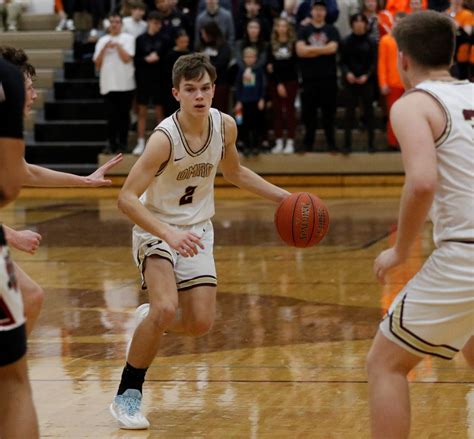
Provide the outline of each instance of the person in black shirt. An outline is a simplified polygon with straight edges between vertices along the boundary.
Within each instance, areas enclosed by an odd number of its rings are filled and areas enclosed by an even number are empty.
[[[26,357],[26,332],[22,298],[16,282],[15,275],[3,231],[3,227],[0,224],[0,367],[0,386],[2,394],[0,400],[0,436],[5,437],[39,438],[38,422],[32,399],[31,389],[28,377]],[[24,81],[20,72],[13,66],[0,58],[0,206],[4,206],[15,199],[23,182],[24,168],[23,111],[25,95]]]
[[[324,0],[315,0],[312,5],[311,12],[311,23],[301,28],[298,34],[298,40],[296,44],[296,52],[300,60],[300,68],[302,83],[302,91],[301,95],[302,105],[302,120],[306,130],[303,145],[304,151],[312,151],[315,136],[316,122],[316,110],[320,106],[322,114],[322,122],[325,134],[328,151],[336,152],[335,135],[335,123],[337,88],[337,76],[336,55],[339,43],[339,33],[334,26],[325,23],[326,11],[326,4]]]
[[[163,108],[165,101],[163,83],[166,56],[169,49],[170,43],[162,29],[162,15],[156,11],[152,11],[147,18],[147,31],[136,39],[134,62],[135,66],[136,92],[136,96],[138,107],[138,118],[137,125],[138,141],[133,153],[139,155],[143,152],[145,144],[145,135],[148,106],[151,102],[155,109],[156,121],[158,124],[163,118]]]
[[[181,10],[174,6],[170,0],[155,0],[155,9],[162,15],[163,25],[163,31],[169,41],[173,41],[178,31],[184,29],[189,36],[192,36],[194,31],[193,26],[188,15],[184,14]]]
[[[345,121],[345,139],[344,152],[349,153],[352,147],[351,140],[351,130],[354,126],[355,110],[361,100],[364,113],[364,121],[366,125],[368,133],[368,148],[369,152],[374,152],[374,135],[373,88],[371,79],[375,73],[377,60],[377,47],[376,43],[369,35],[367,31],[368,27],[368,19],[363,13],[351,15],[350,20],[352,32],[341,44],[341,67],[345,89],[346,98]]]

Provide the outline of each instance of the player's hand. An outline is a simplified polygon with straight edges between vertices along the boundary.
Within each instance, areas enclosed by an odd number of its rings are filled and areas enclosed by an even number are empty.
[[[399,265],[405,261],[406,257],[402,255],[393,247],[380,253],[375,260],[373,270],[376,277],[379,282],[383,284],[386,282],[386,275],[389,270]]]
[[[173,231],[166,236],[166,242],[183,257],[192,257],[198,254],[198,247],[204,249],[199,236],[192,232]]]
[[[30,230],[24,230],[22,231],[16,231],[9,236],[8,242],[12,247],[16,249],[33,255],[38,248],[43,237],[39,234]]]
[[[94,172],[87,177],[85,177],[85,181],[87,186],[96,187],[104,186],[108,186],[112,184],[112,181],[104,178],[105,174],[112,168],[123,160],[123,154],[118,154],[103,165]]]

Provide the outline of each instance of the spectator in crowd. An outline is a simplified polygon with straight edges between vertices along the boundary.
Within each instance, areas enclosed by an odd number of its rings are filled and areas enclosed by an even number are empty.
[[[233,18],[231,13],[219,5],[219,0],[206,0],[206,9],[197,16],[195,26],[195,38],[194,42],[196,49],[199,43],[199,41],[201,28],[210,21],[215,21],[220,28],[224,36],[224,38],[231,47],[233,47],[235,40],[235,34]]]
[[[136,40],[135,56],[134,56],[136,88],[136,97],[138,108],[137,132],[138,136],[137,144],[132,153],[136,155],[141,155],[145,147],[145,136],[148,105],[150,104],[154,107],[156,123],[157,125],[164,117],[165,91],[163,88],[164,76],[166,72],[165,65],[167,53],[170,48],[170,43],[162,30],[162,16],[158,11],[153,11],[148,14],[147,21],[147,28],[146,32],[139,36]]]
[[[379,27],[378,10],[377,0],[363,0],[362,7],[362,12],[366,17],[368,21],[368,32],[369,36],[377,42],[379,41],[380,37]]]
[[[341,40],[350,35],[352,31],[350,23],[350,17],[358,12],[360,8],[360,0],[337,0],[338,10],[339,8],[339,14],[337,19],[334,24],[339,32]]]
[[[378,79],[381,95],[385,96],[385,101],[387,114],[389,114],[392,106],[404,93],[404,88],[397,68],[398,56],[398,48],[396,42],[391,33],[383,36],[380,41],[378,51]],[[393,151],[399,150],[398,142],[395,136],[388,117],[387,122],[387,140],[389,148]],[[405,12],[398,12],[395,16],[395,25],[407,15]]]
[[[428,0],[428,9],[433,10],[440,12],[444,12],[450,5],[450,1],[448,0]]]
[[[261,32],[263,37],[265,41],[269,41],[270,37],[271,29],[271,23],[268,17],[265,16],[262,12],[262,0],[244,0],[243,3],[244,7],[239,10],[236,20],[236,39],[239,40],[243,38],[247,24],[251,20],[255,19],[260,22]]]
[[[295,45],[296,43],[296,35],[293,27],[287,19],[280,18],[275,20],[268,52],[268,60],[267,71],[269,72],[271,80],[271,89],[274,126],[276,142],[272,152],[290,154],[294,152],[294,142],[296,127],[295,101],[298,90],[298,80],[297,61]],[[286,129],[286,145],[283,138],[283,130]]]
[[[136,38],[144,33],[147,29],[147,22],[143,20],[146,11],[146,7],[144,3],[139,0],[134,0],[136,1],[130,2],[130,9],[131,15],[123,18],[123,22],[122,31],[131,35]]]
[[[234,10],[233,4],[235,0],[220,0],[219,3],[220,7],[221,7],[233,14]],[[198,5],[198,14],[202,13],[206,8],[206,6],[207,0],[199,0]]]
[[[257,58],[256,67],[264,67],[267,63],[268,49],[268,44],[265,40],[261,32],[261,28],[259,20],[255,19],[251,19],[247,24],[243,39],[237,42],[236,45],[235,55],[236,61],[239,67],[244,67],[243,54],[244,49],[248,47],[253,47],[257,53]]]
[[[30,3],[30,0],[0,0],[0,31],[4,31],[6,28],[9,31],[17,31],[18,25],[18,21],[23,13],[28,7]]]
[[[387,0],[386,8],[393,16],[398,12],[404,12],[408,14],[412,12],[418,12],[416,11],[426,10],[428,6],[428,0]]]
[[[201,36],[198,51],[205,53],[209,57],[212,64],[216,68],[217,77],[215,83],[215,89],[213,101],[213,107],[225,113],[229,113],[229,105],[230,87],[228,75],[228,69],[232,56],[232,51],[230,46],[226,41],[217,23],[213,21],[209,21],[201,29]]]
[[[264,127],[265,89],[265,75],[262,67],[257,67],[257,51],[252,47],[245,47],[243,54],[244,67],[239,69],[235,86],[236,102],[234,110],[235,114],[242,114],[242,120],[239,132],[240,141],[239,143],[242,147],[244,155],[259,155],[260,149],[265,129]]]
[[[301,27],[310,24],[312,20],[312,8],[313,0],[303,0],[299,5],[296,16],[296,28],[298,32]],[[331,24],[335,23],[338,17],[339,13],[338,3],[337,0],[327,0],[326,3],[326,17],[325,21],[327,24]]]
[[[305,127],[305,134],[302,147],[306,151],[312,151],[314,142],[318,107],[322,110],[322,123],[325,134],[328,149],[331,153],[337,151],[335,139],[335,123],[337,88],[337,73],[336,56],[340,38],[337,30],[333,25],[325,23],[326,11],[326,2],[322,0],[314,0],[311,10],[311,23],[301,28],[298,34],[298,40],[296,44],[296,52],[300,60],[300,65],[302,84],[301,98],[302,108],[302,121]]]
[[[345,121],[345,136],[344,153],[349,154],[352,149],[352,140],[351,135],[355,119],[355,109],[361,101],[364,114],[364,120],[368,134],[368,152],[375,152],[374,143],[373,87],[370,80],[376,70],[377,64],[377,47],[376,42],[367,34],[368,26],[368,19],[363,13],[358,13],[350,16],[350,21],[352,33],[341,42],[341,68],[346,98]]]
[[[180,29],[175,36],[174,47],[168,52],[166,63],[166,72],[164,84],[168,84],[164,86],[165,100],[165,114],[166,118],[179,109],[179,102],[174,97],[171,92],[172,86],[172,70],[175,63],[179,57],[190,53],[190,38],[184,29]]]
[[[100,93],[104,96],[107,108],[108,132],[109,147],[105,152],[117,152],[126,151],[128,143],[128,132],[130,124],[130,111],[135,87],[133,58],[135,54],[135,39],[131,35],[122,32],[122,23],[120,15],[116,13],[110,13],[108,18],[110,23],[109,34],[103,36],[98,40],[93,57],[96,67],[100,72]]]
[[[162,14],[163,24],[162,30],[166,35],[169,41],[174,41],[175,35],[179,30],[183,29],[191,36],[193,31],[191,22],[189,21],[189,17],[176,7],[175,3],[171,0],[155,0],[155,9]]]
[[[75,31],[74,19],[75,5],[75,0],[55,0],[55,9],[59,16],[60,20],[56,28],[56,31],[60,31],[64,30]]]
[[[456,48],[455,57],[454,76],[460,79],[470,79],[474,73],[473,67],[474,57],[474,53],[472,29],[474,25],[474,16],[473,12],[466,8],[463,0],[451,0],[449,8],[445,11],[454,21],[456,28]]]

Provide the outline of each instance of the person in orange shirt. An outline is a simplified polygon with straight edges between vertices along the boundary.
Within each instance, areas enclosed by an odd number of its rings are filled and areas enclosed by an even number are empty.
[[[461,79],[469,79],[473,73],[474,53],[472,42],[472,29],[474,25],[474,15],[470,10],[465,7],[463,0],[451,0],[450,7],[444,12],[452,18],[453,18],[456,26],[456,52],[455,56],[456,68],[455,76]]]
[[[386,109],[388,115],[390,109],[397,99],[398,99],[404,94],[404,88],[399,75],[397,67],[398,49],[396,42],[390,32],[382,37],[379,44],[378,57],[378,64],[377,69],[380,92],[385,97]],[[387,139],[388,145],[391,149],[398,150],[399,148],[397,140],[394,134],[389,119],[387,122]],[[403,12],[398,12],[395,16],[395,22],[394,27],[407,14]]]
[[[407,13],[415,12],[427,9],[428,5],[428,0],[388,0],[386,4],[386,9],[394,15],[398,12],[403,12]]]

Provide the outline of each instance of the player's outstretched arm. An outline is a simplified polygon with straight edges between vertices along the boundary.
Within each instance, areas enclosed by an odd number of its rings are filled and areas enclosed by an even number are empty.
[[[41,235],[35,232],[28,230],[17,231],[3,224],[3,228],[5,233],[5,237],[8,244],[12,247],[16,249],[30,254],[34,254],[38,248],[40,244],[42,237]]]
[[[198,236],[190,232],[179,232],[168,225],[160,221],[140,202],[139,198],[145,191],[152,182],[158,171],[163,165],[172,166],[172,151],[169,139],[162,131],[157,131],[149,138],[145,150],[132,168],[127,178],[119,195],[118,202],[118,207],[122,211],[136,224],[140,227],[153,235],[161,238],[166,241],[169,245],[183,256],[194,256],[198,251],[197,247],[203,247]]]
[[[400,144],[405,172],[405,182],[401,199],[398,223],[397,240],[395,246],[381,253],[374,262],[374,273],[380,282],[384,282],[387,271],[405,261],[414,242],[425,222],[435,194],[437,183],[437,165],[434,138],[443,131],[444,114],[432,98],[420,92],[414,92],[404,97],[395,103],[391,110],[390,119],[397,138]]]
[[[23,186],[47,187],[93,187],[108,186],[112,184],[112,181],[104,177],[107,172],[123,160],[123,154],[118,154],[99,168],[93,173],[88,176],[80,176],[73,174],[52,170],[25,162],[26,174],[23,182]]]
[[[223,158],[220,163],[224,178],[240,188],[245,189],[262,197],[278,203],[291,194],[289,192],[268,182],[251,170],[241,165],[236,147],[237,129],[234,119],[223,113],[226,144],[225,145],[225,153]]]

